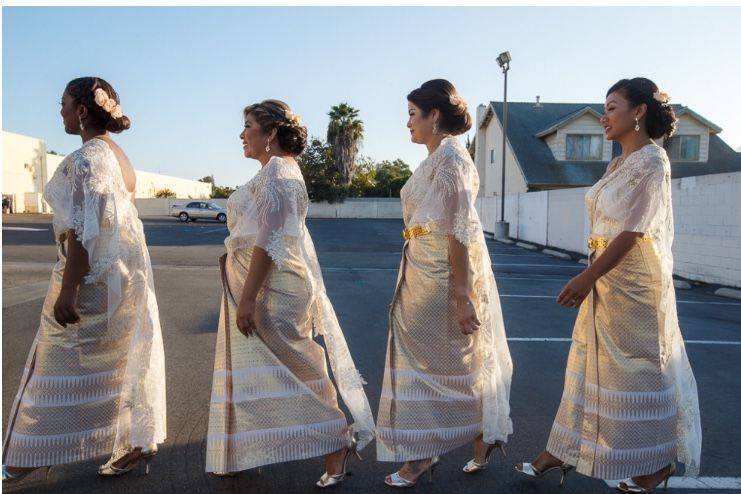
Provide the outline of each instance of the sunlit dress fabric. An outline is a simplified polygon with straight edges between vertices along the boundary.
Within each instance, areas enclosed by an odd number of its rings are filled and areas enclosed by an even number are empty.
[[[587,193],[586,200],[592,236],[611,240],[625,230],[644,234],[621,261],[598,281],[579,309],[568,359],[563,395],[547,446],[548,451],[583,474],[602,479],[617,479],[654,473],[676,459],[685,464],[685,475],[699,475],[701,430],[696,384],[678,324],[672,273],[673,222],[671,196],[670,164],[664,149],[654,144],[649,144],[631,154],[621,163],[613,161],[602,178]],[[600,246],[590,252],[590,262],[602,255],[606,247]]]
[[[105,141],[93,138],[64,159],[45,188],[44,198],[53,210],[53,228],[58,247],[58,257],[43,306],[39,328],[30,351],[17,395],[12,406],[4,445],[3,464],[19,467],[33,467],[81,461],[104,455],[117,455],[137,447],[149,449],[166,440],[166,414],[164,352],[151,266],[142,226],[131,193],[127,191],[116,156]],[[88,253],[90,269],[80,286],[77,304],[81,322],[62,327],[54,319],[53,308],[60,291],[66,260],[66,238],[74,234]]]
[[[355,367],[333,308],[327,296],[313,243],[305,223],[309,199],[300,169],[294,159],[274,157],[247,184],[237,189],[229,198],[227,208],[229,235],[225,242],[227,253],[222,266],[223,297],[217,338],[207,442],[206,472],[235,472],[268,464],[321,456],[349,446],[355,436],[361,449],[373,438],[374,424],[360,374]],[[237,309],[255,246],[266,250],[274,264],[256,299],[256,333],[247,338],[236,326]],[[337,390],[355,421],[350,426],[338,403]],[[322,335],[327,351],[315,339],[316,335]],[[335,383],[329,378],[328,367],[332,370]]]
[[[512,364],[506,339],[499,297],[481,224],[474,204],[479,184],[476,169],[467,150],[455,137],[447,137],[418,167],[402,189],[401,198],[405,227],[420,227],[430,232],[405,241],[395,292],[389,310],[389,332],[385,369],[377,423],[377,458],[381,461],[408,461],[440,455],[471,441],[482,434],[485,442],[506,441],[512,430],[509,402]],[[482,327],[472,335],[462,335],[457,322],[452,270],[449,258],[449,240],[451,236],[468,248],[470,275],[473,281],[473,303]]]

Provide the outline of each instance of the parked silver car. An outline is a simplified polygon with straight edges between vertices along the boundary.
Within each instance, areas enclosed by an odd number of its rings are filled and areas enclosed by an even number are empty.
[[[184,205],[175,204],[171,206],[171,216],[179,218],[181,222],[194,221],[201,219],[210,219],[219,221],[221,223],[225,223],[227,219],[226,209],[219,206],[213,202],[195,201]]]

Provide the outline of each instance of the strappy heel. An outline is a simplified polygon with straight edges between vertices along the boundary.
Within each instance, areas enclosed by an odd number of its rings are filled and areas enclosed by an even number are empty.
[[[399,488],[406,488],[413,487],[424,474],[424,470],[415,480],[408,480],[402,477],[398,471],[386,476],[385,481],[386,485]],[[429,476],[429,483],[433,483],[433,474],[439,463],[439,457],[434,457],[426,470]]]
[[[575,468],[571,465],[563,464],[550,467],[542,471],[539,470],[530,463],[520,463],[515,465],[515,470],[530,477],[541,478],[547,473],[554,470],[560,470],[561,476],[559,487],[564,485],[566,475]]]
[[[45,469],[45,476],[44,481],[48,481],[49,476],[52,466],[46,466],[33,468],[24,472],[15,474],[11,474],[7,469],[7,465],[2,465],[2,482],[10,484],[19,482],[37,470],[41,469]]]
[[[617,488],[620,492],[627,493],[649,493],[651,492],[663,483],[663,489],[668,490],[668,482],[670,477],[673,476],[676,470],[676,465],[673,463],[669,465],[669,470],[664,478],[660,480],[656,487],[649,488],[645,488],[638,485],[630,478],[623,479],[618,484]]]
[[[496,441],[495,443],[489,444],[485,455],[485,459],[483,463],[479,463],[475,461],[475,458],[470,460],[463,468],[463,472],[470,474],[478,472],[486,468],[490,460],[490,458],[495,449],[499,449],[504,457],[506,457],[506,452],[504,448],[504,443],[501,441]]]
[[[105,464],[100,466],[98,470],[98,474],[105,477],[111,477],[123,475],[133,470],[140,461],[143,461],[144,469],[144,475],[148,475],[150,471],[150,467],[149,464],[151,460],[158,452],[156,448],[145,450],[141,450],[139,456],[128,462],[123,467],[117,467],[113,464],[125,456],[135,451],[132,449],[120,455],[115,455]]]
[[[353,437],[351,446],[347,450],[343,459],[343,468],[341,473],[332,476],[325,471],[324,473],[316,483],[316,486],[321,488],[332,487],[344,481],[347,476],[351,475],[351,472],[347,471],[347,463],[349,458],[353,453],[359,461],[363,460],[358,451],[358,445],[356,439]]]

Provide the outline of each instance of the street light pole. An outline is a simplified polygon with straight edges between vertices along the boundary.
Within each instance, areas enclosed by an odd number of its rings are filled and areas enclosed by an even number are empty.
[[[503,130],[502,145],[502,171],[501,194],[501,209],[500,220],[495,225],[495,238],[509,238],[509,224],[504,220],[505,209],[505,188],[506,166],[506,146],[508,118],[507,87],[507,77],[510,66],[511,56],[508,51],[500,54],[497,58],[497,62],[501,68],[504,75],[504,88],[503,111],[502,126]]]

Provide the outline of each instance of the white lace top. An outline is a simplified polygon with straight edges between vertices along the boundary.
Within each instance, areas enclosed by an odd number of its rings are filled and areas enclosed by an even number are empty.
[[[314,245],[305,223],[309,202],[304,180],[298,164],[291,158],[273,157],[249,182],[235,191],[227,201],[227,210],[229,235],[225,241],[227,252],[257,246],[265,250],[273,261],[276,269],[284,269],[286,260],[291,259],[306,267],[299,274],[306,273],[313,296],[311,312],[315,332],[323,336],[333,374],[340,394],[355,420],[353,430],[359,435],[359,447],[364,447],[372,438],[375,427],[370,407],[363,388],[365,383],[354,364],[332,305],[327,296]]]
[[[649,144],[629,155],[621,164],[617,159],[611,162],[604,176],[587,192],[585,199],[590,221],[592,234],[606,237],[612,239],[623,231],[640,232],[658,238],[664,238],[663,231],[672,227],[672,219],[670,213],[671,170],[669,161],[664,149],[654,144]]]
[[[658,301],[657,313],[664,315],[663,339],[665,343],[661,348],[660,360],[664,371],[675,383],[678,416],[677,427],[679,461],[685,464],[685,475],[696,476],[699,472],[701,445],[701,427],[696,383],[686,353],[677,318],[675,292],[673,284],[673,258],[671,249],[674,236],[674,227],[671,196],[671,171],[669,159],[664,149],[652,142],[630,154],[620,163],[617,159],[610,163],[605,174],[588,192],[585,197],[592,234],[613,239],[623,231],[640,232],[651,239],[661,260],[662,295]]]
[[[479,187],[479,180],[477,171],[466,148],[454,137],[445,137],[440,144],[417,168],[401,190],[401,198],[404,220],[406,227],[429,225],[435,224],[438,229],[447,234],[451,234],[464,245],[468,246],[473,241],[484,241],[479,218],[474,203]]]

